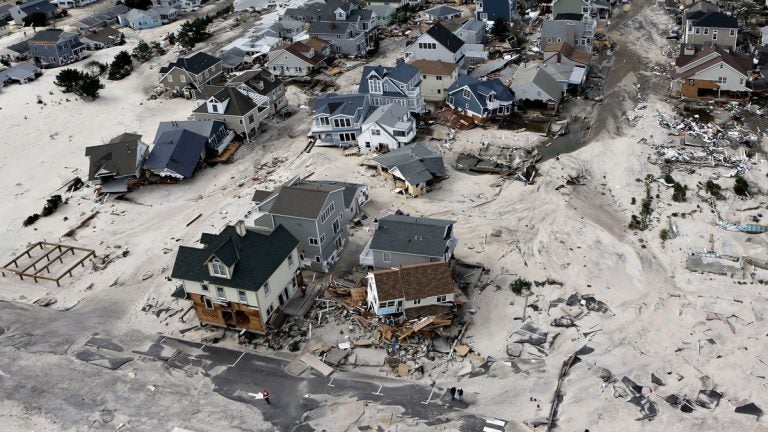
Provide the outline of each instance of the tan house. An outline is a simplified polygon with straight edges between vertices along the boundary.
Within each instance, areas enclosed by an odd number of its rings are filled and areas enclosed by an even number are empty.
[[[160,85],[170,90],[177,95],[182,95],[189,99],[194,99],[205,85],[216,82],[222,76],[222,61],[218,58],[202,52],[199,52],[188,58],[179,57],[176,61],[160,69]]]
[[[208,86],[202,89],[203,103],[193,111],[193,120],[217,120],[226,123],[227,127],[240,135],[245,139],[249,140],[257,135],[260,122],[268,115],[269,111],[268,99],[263,105],[258,105],[250,98],[238,90],[230,86]]]
[[[202,248],[180,246],[171,275],[180,284],[173,297],[191,300],[200,323],[246,330],[262,334],[267,332],[267,325],[281,307],[295,294],[303,281],[299,268],[298,240],[281,226],[268,233],[248,229],[240,222],[233,226],[228,226],[220,234],[202,234],[200,241]]]
[[[711,47],[703,50],[696,54],[678,56],[676,67],[672,83],[672,92],[677,95],[690,98],[741,98],[748,97],[751,90],[747,86],[752,65],[751,59],[747,57],[739,58],[718,47]]]
[[[424,100],[430,102],[442,102],[446,98],[448,88],[458,79],[458,65],[438,60],[414,60],[409,64],[418,69],[421,75],[421,89]]]
[[[321,67],[328,56],[330,51],[330,46],[326,41],[314,38],[310,38],[306,40],[289,44],[283,45],[273,50],[268,53],[268,59],[265,65],[266,69],[273,74],[280,76],[293,76],[295,77],[308,75]]]
[[[591,60],[591,54],[586,51],[574,47],[566,42],[548,44],[543,48],[544,56],[544,64],[564,64],[572,66],[581,66],[588,67]]]

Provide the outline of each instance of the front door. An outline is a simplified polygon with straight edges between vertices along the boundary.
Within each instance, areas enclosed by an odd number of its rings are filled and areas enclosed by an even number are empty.
[[[287,302],[289,298],[288,288],[286,287],[283,291],[279,297],[279,302],[282,307],[286,301]]]

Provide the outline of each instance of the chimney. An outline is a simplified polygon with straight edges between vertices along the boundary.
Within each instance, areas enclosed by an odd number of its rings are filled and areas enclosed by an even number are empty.
[[[246,234],[246,229],[244,220],[238,220],[235,225],[235,229],[237,233],[240,237],[244,237]]]
[[[379,226],[379,223],[378,218],[374,218],[373,225],[374,231],[378,230]]]

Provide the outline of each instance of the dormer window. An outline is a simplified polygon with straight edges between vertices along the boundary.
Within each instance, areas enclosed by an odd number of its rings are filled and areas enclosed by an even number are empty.
[[[489,102],[494,102],[495,100],[495,96],[492,92],[488,97],[488,102],[491,103]]]
[[[218,260],[215,260],[210,263],[210,272],[212,276],[224,277],[228,277],[228,270],[226,266]]]
[[[369,82],[369,89],[371,93],[381,93],[382,91],[382,84],[380,80],[378,79],[370,79]]]

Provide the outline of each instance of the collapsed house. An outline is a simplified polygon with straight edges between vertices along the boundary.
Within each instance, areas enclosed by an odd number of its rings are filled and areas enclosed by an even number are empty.
[[[435,315],[450,314],[454,305],[456,291],[449,264],[445,262],[408,265],[400,268],[373,272],[368,274],[367,301],[370,308],[378,316],[401,314],[410,319]]]
[[[376,268],[394,268],[406,265],[421,264],[436,262],[448,262],[452,257],[458,241],[453,232],[454,221],[428,218],[414,217],[398,214],[392,214],[374,221],[374,232],[372,238],[366,245],[360,256],[360,265]]]
[[[442,156],[428,149],[423,145],[418,143],[398,149],[372,159],[375,165],[381,174],[393,181],[395,188],[394,192],[409,195],[415,197],[425,194],[431,186],[446,177],[446,172]]]
[[[270,232],[262,232],[245,228],[244,221],[228,227],[218,234],[202,234],[200,241],[202,248],[180,246],[174,264],[171,277],[181,283],[172,296],[179,298],[191,300],[200,323],[246,330],[263,334],[267,332],[267,325],[272,322],[277,326],[281,315],[278,311],[296,293],[303,282],[299,266],[298,246],[300,242],[284,228],[280,226]]]
[[[100,187],[101,192],[108,193],[114,193],[127,192],[137,179],[142,177],[141,173],[143,165],[148,153],[148,146],[141,139],[141,135],[125,133],[115,137],[105,144],[87,147],[85,153],[89,160],[88,180]]]

